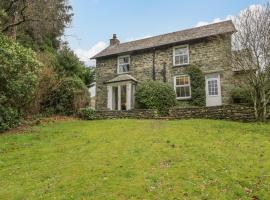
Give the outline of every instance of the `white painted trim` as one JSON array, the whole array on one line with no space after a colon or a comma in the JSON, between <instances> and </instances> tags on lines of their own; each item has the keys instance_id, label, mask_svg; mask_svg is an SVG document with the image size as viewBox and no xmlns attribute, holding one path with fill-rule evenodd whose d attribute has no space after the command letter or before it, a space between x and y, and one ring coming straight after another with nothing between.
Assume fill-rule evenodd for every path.
<instances>
[{"instance_id":1,"label":"white painted trim","mask_svg":"<svg viewBox=\"0 0 270 200\"><path fill-rule=\"evenodd\" d=\"M182 66L189 65L189 55L190 57L189 52L189 46L187 43L186 45L174 46L173 49L173 66ZM188 54L188 62L183 64L180 64L176 65L175 62L175 55L176 57L175 53L175 49L177 48L181 48L182 47L187 47L188 52L187 56Z\"/></svg>"},{"instance_id":2,"label":"white painted trim","mask_svg":"<svg viewBox=\"0 0 270 200\"><path fill-rule=\"evenodd\" d=\"M112 86L107 86L107 107L110 111L111 110L113 109L112 104Z\"/></svg>"},{"instance_id":3,"label":"white painted trim","mask_svg":"<svg viewBox=\"0 0 270 200\"><path fill-rule=\"evenodd\" d=\"M121 85L118 85L118 110L121 110Z\"/></svg>"},{"instance_id":4,"label":"white painted trim","mask_svg":"<svg viewBox=\"0 0 270 200\"><path fill-rule=\"evenodd\" d=\"M131 87L131 83L128 83L126 86L126 91L127 89L126 94L126 99L127 103L126 106L126 110L130 110L131 108L131 102L132 94L131 93L132 91Z\"/></svg>"},{"instance_id":5,"label":"white painted trim","mask_svg":"<svg viewBox=\"0 0 270 200\"><path fill-rule=\"evenodd\" d=\"M178 87L182 87L189 86L189 88L190 96L186 97L176 97L177 100L184 100L191 99L192 97L191 91L191 87L190 76L187 74L181 74L183 75L178 75L174 76L174 89L177 96L176 89ZM189 82L189 84L188 85L176 86L176 78L178 77L182 77L180 76L184 76L186 77L187 75Z\"/></svg>"},{"instance_id":6,"label":"white painted trim","mask_svg":"<svg viewBox=\"0 0 270 200\"><path fill-rule=\"evenodd\" d=\"M129 62L128 63L130 68L130 55L124 55L122 56L118 56L117 61L117 74L125 74L130 72L119 72L120 62L119 64L119 59L122 58L128 57L129 58Z\"/></svg>"}]
</instances>

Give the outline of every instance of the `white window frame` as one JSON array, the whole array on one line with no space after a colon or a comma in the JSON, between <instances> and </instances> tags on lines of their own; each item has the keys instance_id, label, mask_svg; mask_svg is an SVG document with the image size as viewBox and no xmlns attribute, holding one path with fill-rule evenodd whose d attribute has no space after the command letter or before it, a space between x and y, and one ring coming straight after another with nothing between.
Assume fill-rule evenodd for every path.
<instances>
[{"instance_id":1,"label":"white window frame","mask_svg":"<svg viewBox=\"0 0 270 200\"><path fill-rule=\"evenodd\" d=\"M191 87L190 76L186 74L184 74L180 75L174 76L174 89L177 96L176 88L181 87L185 87L189 86L189 90L190 96L184 97L177 97L176 95L176 99L179 100L191 99L192 96L191 91ZM188 77L189 83L190 84L180 85L176 85L176 78L181 77L181 76Z\"/></svg>"},{"instance_id":2,"label":"white window frame","mask_svg":"<svg viewBox=\"0 0 270 200\"><path fill-rule=\"evenodd\" d=\"M189 45L182 45L178 46L175 46L173 49L173 65L176 66L182 66L189 65ZM175 52L176 54L176 49L178 48L187 48L188 54L187 52L188 59L187 63L180 64L176 64L175 61L175 57L178 56L185 55L187 54L177 54L176 56Z\"/></svg>"},{"instance_id":3,"label":"white window frame","mask_svg":"<svg viewBox=\"0 0 270 200\"><path fill-rule=\"evenodd\" d=\"M120 58L124 58L128 57L129 61L128 63L125 63L129 65L130 68L130 55L124 55L122 56L118 56L117 70L117 74L122 74L129 73L129 71L127 72L120 72L119 67L120 69L121 64L119 62ZM122 65L124 65L123 63Z\"/></svg>"}]
</instances>

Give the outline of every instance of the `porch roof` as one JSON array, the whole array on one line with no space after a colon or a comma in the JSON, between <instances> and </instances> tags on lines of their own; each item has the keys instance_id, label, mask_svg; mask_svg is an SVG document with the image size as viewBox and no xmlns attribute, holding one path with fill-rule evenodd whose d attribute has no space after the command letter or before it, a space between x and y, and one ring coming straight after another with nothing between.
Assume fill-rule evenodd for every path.
<instances>
[{"instance_id":1,"label":"porch roof","mask_svg":"<svg viewBox=\"0 0 270 200\"><path fill-rule=\"evenodd\" d=\"M136 79L130 75L128 74L121 74L112 79L104 82L106 83L104 84L107 84L119 82L129 81L138 82L137 79Z\"/></svg>"}]
</instances>

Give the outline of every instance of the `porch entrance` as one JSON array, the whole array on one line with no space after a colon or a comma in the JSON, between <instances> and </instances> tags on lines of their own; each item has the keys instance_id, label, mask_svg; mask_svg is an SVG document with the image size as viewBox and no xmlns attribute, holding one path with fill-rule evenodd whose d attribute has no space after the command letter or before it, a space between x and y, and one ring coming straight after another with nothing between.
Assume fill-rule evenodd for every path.
<instances>
[{"instance_id":1,"label":"porch entrance","mask_svg":"<svg viewBox=\"0 0 270 200\"><path fill-rule=\"evenodd\" d=\"M108 109L113 110L129 110L133 108L134 108L134 103L135 85L131 83L123 83L119 84L107 85L108 95Z\"/></svg>"}]
</instances>

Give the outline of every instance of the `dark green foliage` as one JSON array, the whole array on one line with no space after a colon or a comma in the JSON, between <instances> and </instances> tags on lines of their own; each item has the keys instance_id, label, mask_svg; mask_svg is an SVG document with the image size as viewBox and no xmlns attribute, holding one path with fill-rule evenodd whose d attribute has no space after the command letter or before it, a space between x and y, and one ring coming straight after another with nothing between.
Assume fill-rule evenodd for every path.
<instances>
[{"instance_id":1,"label":"dark green foliage","mask_svg":"<svg viewBox=\"0 0 270 200\"><path fill-rule=\"evenodd\" d=\"M140 84L138 89L136 92L136 103L137 101L139 107L141 108L152 109L156 109L160 112L159 113L163 115L167 114L170 108L176 105L176 98L175 93L173 89L170 85L164 83L152 81L148 82L145 82Z\"/></svg>"},{"instance_id":2,"label":"dark green foliage","mask_svg":"<svg viewBox=\"0 0 270 200\"><path fill-rule=\"evenodd\" d=\"M69 115L73 114L79 110L82 107L86 106L88 102L89 95L88 90L84 83L83 83L81 79L74 77L65 77L67 78L62 78L56 86L55 88L50 88L49 93L46 99L45 98L41 104L41 110L46 112L50 112L52 114L58 114Z\"/></svg>"},{"instance_id":3,"label":"dark green foliage","mask_svg":"<svg viewBox=\"0 0 270 200\"><path fill-rule=\"evenodd\" d=\"M57 49L60 45L60 39L63 34L65 29L71 22L73 14L71 13L72 9L68 0L11 0L0 0L0 32L4 33L10 36L15 39L22 44L33 48L39 50L43 45L46 39L48 39L51 41L53 48Z\"/></svg>"},{"instance_id":4,"label":"dark green foliage","mask_svg":"<svg viewBox=\"0 0 270 200\"><path fill-rule=\"evenodd\" d=\"M13 108L9 107L6 107L0 104L0 133L11 128L15 127L20 124L21 117L17 110Z\"/></svg>"},{"instance_id":5,"label":"dark green foliage","mask_svg":"<svg viewBox=\"0 0 270 200\"><path fill-rule=\"evenodd\" d=\"M40 65L36 58L35 53L31 50L25 48L6 37L0 34L0 97L1 113L0 111L1 125L6 129L13 126L17 122L19 118L19 113L23 112L28 104L30 103L34 96L34 94L38 81L38 74Z\"/></svg>"},{"instance_id":6,"label":"dark green foliage","mask_svg":"<svg viewBox=\"0 0 270 200\"><path fill-rule=\"evenodd\" d=\"M240 87L237 87L232 90L232 95L233 103L237 103L252 104L252 102L251 95L250 95L248 90Z\"/></svg>"},{"instance_id":7,"label":"dark green foliage","mask_svg":"<svg viewBox=\"0 0 270 200\"><path fill-rule=\"evenodd\" d=\"M187 74L189 74L191 83L191 93L192 97L190 101L190 104L193 106L205 106L205 78L201 70L197 67L193 66L189 66L187 69Z\"/></svg>"},{"instance_id":8,"label":"dark green foliage","mask_svg":"<svg viewBox=\"0 0 270 200\"><path fill-rule=\"evenodd\" d=\"M57 63L55 68L59 75L62 76L76 76L83 80L83 81L86 85L90 85L94 80L94 70L90 68L85 66L78 58L71 49L66 46L64 46L61 50L57 52Z\"/></svg>"},{"instance_id":9,"label":"dark green foliage","mask_svg":"<svg viewBox=\"0 0 270 200\"><path fill-rule=\"evenodd\" d=\"M79 117L86 120L91 120L95 119L95 110L91 109L93 108L88 107L80 109L79 113Z\"/></svg>"}]
</instances>

